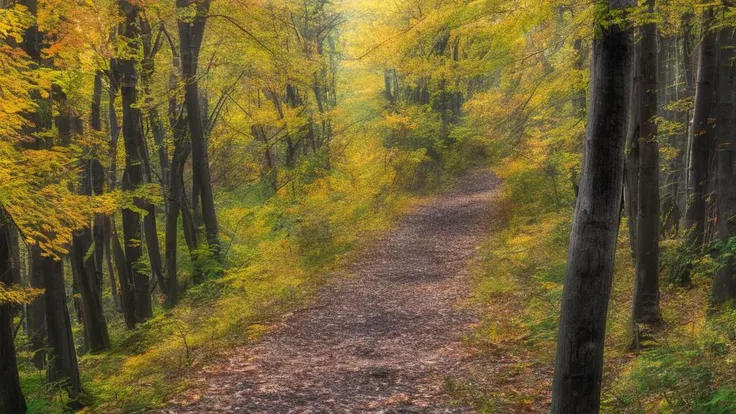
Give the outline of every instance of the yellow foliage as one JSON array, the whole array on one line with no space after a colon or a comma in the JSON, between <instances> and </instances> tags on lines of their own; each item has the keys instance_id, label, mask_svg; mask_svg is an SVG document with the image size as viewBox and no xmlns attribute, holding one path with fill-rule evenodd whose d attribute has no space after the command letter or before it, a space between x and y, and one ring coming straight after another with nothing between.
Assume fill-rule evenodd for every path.
<instances>
[{"instance_id":1,"label":"yellow foliage","mask_svg":"<svg viewBox=\"0 0 736 414\"><path fill-rule=\"evenodd\" d=\"M28 304L32 302L34 298L44 293L42 289L36 289L14 285L9 286L1 282L0 283L0 305L5 305L10 304L17 305Z\"/></svg>"}]
</instances>

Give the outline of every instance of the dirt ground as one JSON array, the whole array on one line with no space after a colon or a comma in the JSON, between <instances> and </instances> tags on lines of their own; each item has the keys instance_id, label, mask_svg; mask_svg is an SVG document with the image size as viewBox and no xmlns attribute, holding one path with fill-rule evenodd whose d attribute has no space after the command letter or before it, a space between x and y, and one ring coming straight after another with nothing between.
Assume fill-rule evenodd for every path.
<instances>
[{"instance_id":1,"label":"dirt ground","mask_svg":"<svg viewBox=\"0 0 736 414\"><path fill-rule=\"evenodd\" d=\"M271 331L258 343L236 350L225 364L215 364L201 373L200 386L195 393L181 395L167 413L470 413L472 408L453 405L443 391L447 377L460 375L472 358L464 342L477 318L469 306L458 306L472 294L469 265L478 245L487 235L491 219L490 200L498 181L488 173L474 173L462 180L454 190L438 196L403 219L398 226L357 258L344 277L337 277L310 308L297 312Z\"/></svg>"}]
</instances>

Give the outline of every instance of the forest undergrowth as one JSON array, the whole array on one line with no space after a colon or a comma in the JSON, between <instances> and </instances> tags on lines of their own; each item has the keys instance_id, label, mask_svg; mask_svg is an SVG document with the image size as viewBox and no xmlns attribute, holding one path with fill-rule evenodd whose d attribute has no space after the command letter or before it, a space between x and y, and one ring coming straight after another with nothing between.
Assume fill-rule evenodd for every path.
<instances>
[{"instance_id":1,"label":"forest undergrowth","mask_svg":"<svg viewBox=\"0 0 736 414\"><path fill-rule=\"evenodd\" d=\"M88 354L80 358L80 370L90 402L89 413L140 412L164 406L172 397L193 385L189 378L204 366L215 362L234 348L256 340L268 330L270 325L291 312L308 305L320 287L329 282L349 259L386 231L396 219L426 197L421 195L367 185L375 182L369 175L371 169L363 169L358 177L336 174L316 181L304 190L315 195L301 199L300 203L291 203L288 196L273 197L253 211L231 208L223 217L246 217L247 225L241 223L239 235L225 243L229 266L222 278L212 279L191 289L178 306L170 310L158 308L154 317L135 331L126 331L121 317L110 321L113 347L109 352L95 355ZM43 383L44 375L32 366L29 353L20 352L21 376L31 413L65 413L66 395L52 384ZM114 313L112 299L108 291L106 297L110 313ZM348 177L357 179L362 192L356 193L355 182L349 182ZM273 230L275 221L281 222L282 231ZM288 222L298 216L299 222Z\"/></svg>"},{"instance_id":2,"label":"forest undergrowth","mask_svg":"<svg viewBox=\"0 0 736 414\"><path fill-rule=\"evenodd\" d=\"M448 390L460 401L473 404L480 412L548 412L550 405L560 300L565 272L571 225L572 207L557 208L542 201L516 201L514 183L507 180L494 200L494 229L481 249L475 272L475 300L486 316L468 341L484 362L466 379L448 384ZM607 324L605 372L601 411L609 413L730 413L736 410L736 376L733 369L736 356L733 313L709 314L709 299L713 260L707 257L696 261L691 286L686 288L665 284L661 297L664 324L654 331L640 332L640 347L632 349L633 337L630 315L634 271L628 235L627 223L624 218L619 234L614 281ZM679 240L666 240L663 244L662 274L678 259Z\"/></svg>"}]
</instances>

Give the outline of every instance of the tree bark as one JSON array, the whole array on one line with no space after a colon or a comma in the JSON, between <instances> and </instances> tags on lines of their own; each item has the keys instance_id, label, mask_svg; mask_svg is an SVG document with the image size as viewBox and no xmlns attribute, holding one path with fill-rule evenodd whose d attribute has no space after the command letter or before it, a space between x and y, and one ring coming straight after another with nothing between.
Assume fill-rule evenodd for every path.
<instances>
[{"instance_id":1,"label":"tree bark","mask_svg":"<svg viewBox=\"0 0 736 414\"><path fill-rule=\"evenodd\" d=\"M141 128L141 110L137 107L138 101L137 85L138 81L138 73L135 60L131 59L124 59L119 61L121 78L120 88L121 92L123 112L123 135L126 153L126 163L123 181L123 189L127 191L136 191L143 183L143 171L141 150L140 145L143 139L143 132ZM126 207L122 213L126 266L128 282L133 288L133 300L135 308L135 324L143 322L152 316L152 304L148 276L141 272L139 262L143 254L141 232L141 217L137 211ZM125 19L123 35L132 48L138 48L137 43L140 31L137 19L139 11L138 6L126 0L120 0L120 9ZM144 208L142 200L136 197L135 202L138 209Z\"/></svg>"},{"instance_id":2,"label":"tree bark","mask_svg":"<svg viewBox=\"0 0 736 414\"><path fill-rule=\"evenodd\" d=\"M639 182L641 127L641 107L642 103L640 99L642 84L640 63L638 57L641 53L641 44L636 44L633 49L634 61L632 68L632 74L631 99L629 108L625 166L625 202L626 214L628 219L629 239L632 256L636 262L638 239Z\"/></svg>"},{"instance_id":3,"label":"tree bark","mask_svg":"<svg viewBox=\"0 0 736 414\"><path fill-rule=\"evenodd\" d=\"M27 305L27 323L29 340L33 354L32 360L35 367L40 370L45 367L46 359L46 346L45 293L36 297L31 303ZM41 254L40 247L34 244L29 247L29 277L31 287L38 289L44 289L43 278L43 272L41 264Z\"/></svg>"},{"instance_id":4,"label":"tree bark","mask_svg":"<svg viewBox=\"0 0 736 414\"><path fill-rule=\"evenodd\" d=\"M711 28L714 15L713 7L709 7L703 10L702 23L704 33L700 48L693 120L693 134L690 153L691 157L689 167L689 197L684 226L689 232L688 242L696 249L700 249L705 241L705 224L707 213L707 201L710 177L709 166L713 143L713 124L711 120L714 116L714 109L716 62L716 35Z\"/></svg>"},{"instance_id":5,"label":"tree bark","mask_svg":"<svg viewBox=\"0 0 736 414\"><path fill-rule=\"evenodd\" d=\"M166 306L173 307L178 301L177 253L178 229L178 220L181 207L183 190L181 176L190 150L188 145L184 141L185 130L180 127L175 127L174 131L175 137L175 146L172 158L170 173L169 186L168 211L166 223L166 232L165 251L167 275L166 277L167 289Z\"/></svg>"},{"instance_id":6,"label":"tree bark","mask_svg":"<svg viewBox=\"0 0 736 414\"><path fill-rule=\"evenodd\" d=\"M17 363L12 324L13 316L12 304L0 302L0 373L2 373L2 381L0 381L0 413L14 413L23 414L28 409L21 389ZM0 284L11 285L12 281L11 234L11 223L2 206L0 206Z\"/></svg>"},{"instance_id":7,"label":"tree bark","mask_svg":"<svg viewBox=\"0 0 736 414\"><path fill-rule=\"evenodd\" d=\"M197 12L192 24L180 20L178 26L180 37L180 56L182 64L182 72L185 83L185 99L192 149L192 157L193 179L201 200L202 216L209 248L215 256L219 258L219 232L214 200L214 195L208 158L207 145L205 139L201 113L197 76L198 59L204 33L206 17L211 1L204 0L197 3ZM177 7L182 8L191 4L192 0L176 0Z\"/></svg>"},{"instance_id":8,"label":"tree bark","mask_svg":"<svg viewBox=\"0 0 736 414\"><path fill-rule=\"evenodd\" d=\"M725 243L732 237L736 236L736 129L734 97L736 83L734 61L736 54L734 50L734 28L720 28L718 34L718 79L716 113L717 120L716 124L717 192L717 217L716 226L718 238ZM712 300L714 304L719 305L736 298L736 275L734 271L735 264L733 258L728 257L725 265L716 272L712 288Z\"/></svg>"},{"instance_id":9,"label":"tree bark","mask_svg":"<svg viewBox=\"0 0 736 414\"><path fill-rule=\"evenodd\" d=\"M634 288L632 317L635 323L656 324L661 320L659 304L659 244L660 212L659 181L660 168L659 161L659 148L657 140L658 128L656 122L658 106L657 23L649 22L640 29L642 34L638 58L639 62L640 86L634 99L640 101L639 107L640 155L638 193L636 274ZM655 12L655 0L647 0L646 5L650 14Z\"/></svg>"},{"instance_id":10,"label":"tree bark","mask_svg":"<svg viewBox=\"0 0 736 414\"><path fill-rule=\"evenodd\" d=\"M82 405L75 401L81 393L81 385L71 326L71 322L66 302L66 295L65 291L63 265L62 261L51 257L42 257L41 261L43 268L44 284L46 288L45 310L48 344L48 354L47 381L59 384L66 389L72 399L70 406L77 407Z\"/></svg>"},{"instance_id":11,"label":"tree bark","mask_svg":"<svg viewBox=\"0 0 736 414\"><path fill-rule=\"evenodd\" d=\"M566 276L563 291L551 412L555 414L590 414L599 412L607 309L610 296L621 205L628 105L631 81L632 41L630 32L624 23L604 21L606 14L601 12L596 21L592 69L592 95L586 135L585 151L579 195L575 212ZM603 8L619 11L634 6L634 0L608 0L596 2Z\"/></svg>"},{"instance_id":12,"label":"tree bark","mask_svg":"<svg viewBox=\"0 0 736 414\"><path fill-rule=\"evenodd\" d=\"M94 248L95 239L92 228L88 227L75 232L73 236L70 261L72 262L73 276L81 298L78 302L79 312L84 328L85 342L91 352L100 352L109 348L110 344L106 321L102 304L101 273L97 261L97 253ZM78 117L67 107L66 96L60 87L56 87L55 99L59 106L59 117L57 121L59 132L63 143L68 144L72 135L81 132L81 123ZM82 160L79 194L92 197L94 179L93 160Z\"/></svg>"},{"instance_id":13,"label":"tree bark","mask_svg":"<svg viewBox=\"0 0 736 414\"><path fill-rule=\"evenodd\" d=\"M45 293L35 298L27 308L29 337L34 354L33 359L34 365L41 370L45 365L45 334L46 330L45 311ZM21 47L39 68L42 62L41 55L41 41L42 35L38 29L38 25L34 24L26 29ZM44 289L40 249L39 245L33 245L29 248L30 274L30 286L37 289ZM45 119L37 112L28 116L32 125L28 135L39 132L50 125L49 119ZM31 15L37 16L38 10L38 0L20 0L19 3L25 6ZM32 149L44 149L47 142L36 135L36 139L27 144ZM36 100L41 98L37 95Z\"/></svg>"}]
</instances>

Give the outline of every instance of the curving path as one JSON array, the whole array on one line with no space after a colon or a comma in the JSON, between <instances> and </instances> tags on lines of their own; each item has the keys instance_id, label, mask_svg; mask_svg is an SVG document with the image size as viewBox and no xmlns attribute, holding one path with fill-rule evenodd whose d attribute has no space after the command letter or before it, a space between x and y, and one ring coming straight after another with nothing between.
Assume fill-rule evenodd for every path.
<instances>
[{"instance_id":1,"label":"curving path","mask_svg":"<svg viewBox=\"0 0 736 414\"><path fill-rule=\"evenodd\" d=\"M446 376L461 371L468 355L463 343L476 319L469 307L457 305L471 295L468 263L476 251L476 246L487 234L490 224L490 201L498 180L488 173L474 173L462 180L454 190L437 197L408 216L392 231L359 257L349 269L350 277L337 278L322 294L315 305L290 317L256 344L238 350L229 360L229 365L202 374L205 386L197 400L179 404L163 412L170 413L471 413L470 408L453 406L443 394L443 381Z\"/></svg>"}]
</instances>

